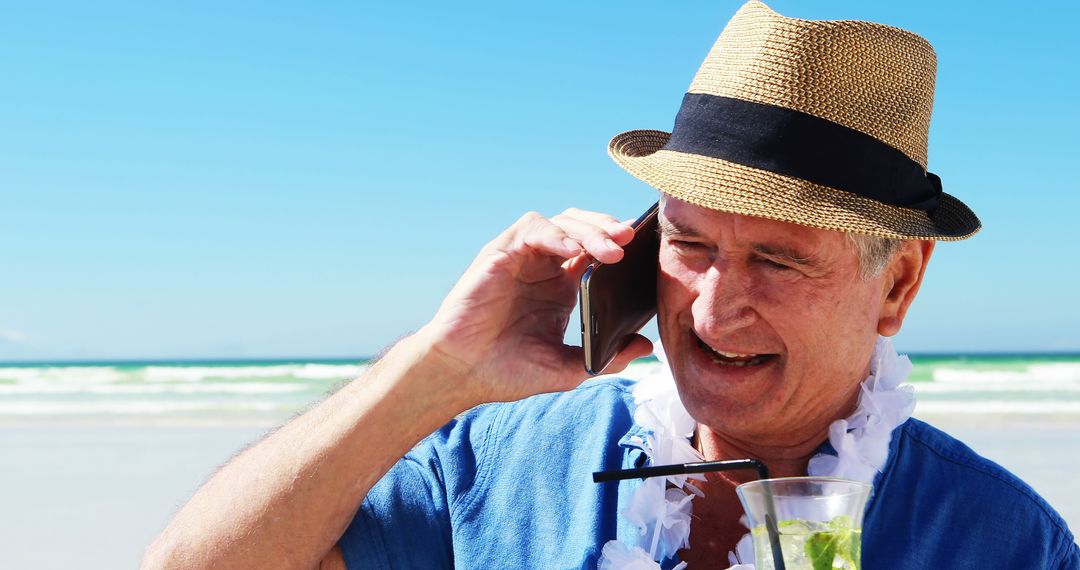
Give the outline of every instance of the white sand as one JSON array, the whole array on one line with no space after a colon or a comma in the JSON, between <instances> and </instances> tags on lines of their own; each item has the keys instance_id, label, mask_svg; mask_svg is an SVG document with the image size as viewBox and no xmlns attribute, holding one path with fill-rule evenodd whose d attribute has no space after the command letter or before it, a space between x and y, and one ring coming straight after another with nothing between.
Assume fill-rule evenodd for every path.
<instances>
[{"instance_id":1,"label":"white sand","mask_svg":"<svg viewBox=\"0 0 1080 570\"><path fill-rule=\"evenodd\" d=\"M0 427L0 568L71 568L102 569L135 568L147 543L162 529L173 513L215 469L237 451L266 431L260 427L67 426L63 427ZM1074 529L1080 526L1080 486L1080 421L1050 424L1024 423L1006 424L999 420L973 421L969 419L944 425L946 430L1021 476L1057 508Z\"/></svg>"},{"instance_id":2,"label":"white sand","mask_svg":"<svg viewBox=\"0 0 1080 570\"><path fill-rule=\"evenodd\" d=\"M67 568L106 569L137 568L145 546L158 534L175 511L220 464L249 442L259 437L264 430L253 428L83 427L0 427L0 536L0 568Z\"/></svg>"}]
</instances>

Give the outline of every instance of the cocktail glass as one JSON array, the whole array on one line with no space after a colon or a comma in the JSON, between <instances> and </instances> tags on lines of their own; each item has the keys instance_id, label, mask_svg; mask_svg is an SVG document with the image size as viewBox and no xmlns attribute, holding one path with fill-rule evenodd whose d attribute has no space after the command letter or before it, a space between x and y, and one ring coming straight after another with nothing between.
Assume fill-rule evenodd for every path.
<instances>
[{"instance_id":1,"label":"cocktail glass","mask_svg":"<svg viewBox=\"0 0 1080 570\"><path fill-rule=\"evenodd\" d=\"M792 477L755 480L738 486L736 490L748 517L755 549L755 565L757 570L774 570L779 566L774 563L775 537L779 537L779 549L782 553L785 570L857 570L861 568L861 537L864 509L872 488L869 484L852 480L821 477ZM776 530L770 541L770 527Z\"/></svg>"}]
</instances>

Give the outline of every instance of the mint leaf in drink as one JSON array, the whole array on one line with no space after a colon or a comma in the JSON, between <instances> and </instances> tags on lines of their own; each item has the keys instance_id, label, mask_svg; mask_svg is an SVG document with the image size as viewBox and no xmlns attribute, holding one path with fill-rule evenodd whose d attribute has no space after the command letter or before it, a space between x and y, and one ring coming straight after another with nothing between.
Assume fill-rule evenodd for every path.
<instances>
[{"instance_id":1,"label":"mint leaf in drink","mask_svg":"<svg viewBox=\"0 0 1080 570\"><path fill-rule=\"evenodd\" d=\"M841 568L858 568L861 554L861 532L853 530L853 521L849 515L840 515L831 520L828 524L829 530L834 535L834 539L837 545L836 554L843 562Z\"/></svg>"},{"instance_id":2,"label":"mint leaf in drink","mask_svg":"<svg viewBox=\"0 0 1080 570\"><path fill-rule=\"evenodd\" d=\"M813 570L832 570L837 548L837 538L835 534L829 531L813 533L807 540L805 544L805 552L812 565Z\"/></svg>"},{"instance_id":3,"label":"mint leaf in drink","mask_svg":"<svg viewBox=\"0 0 1080 570\"><path fill-rule=\"evenodd\" d=\"M828 522L828 527L830 531L837 532L850 531L853 527L853 521L851 517L847 515L838 515Z\"/></svg>"}]
</instances>

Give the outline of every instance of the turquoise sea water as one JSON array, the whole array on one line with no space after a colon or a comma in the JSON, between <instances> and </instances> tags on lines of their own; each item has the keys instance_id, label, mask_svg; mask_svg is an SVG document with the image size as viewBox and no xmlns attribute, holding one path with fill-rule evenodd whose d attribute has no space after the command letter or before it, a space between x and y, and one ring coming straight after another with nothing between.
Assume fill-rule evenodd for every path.
<instances>
[{"instance_id":1,"label":"turquoise sea water","mask_svg":"<svg viewBox=\"0 0 1080 570\"><path fill-rule=\"evenodd\" d=\"M14 423L63 420L122 421L278 422L320 400L336 386L363 373L368 359L255 361L95 362L0 364L0 422ZM917 414L997 414L1080 417L1080 354L952 354L948 355L911 355L914 369L909 379L918 396ZM634 362L624 374L633 378L658 373L659 363L650 358Z\"/></svg>"},{"instance_id":2,"label":"turquoise sea water","mask_svg":"<svg viewBox=\"0 0 1080 570\"><path fill-rule=\"evenodd\" d=\"M240 421L280 421L318 401L342 382L357 377L367 366L368 360L297 360L228 361L80 362L17 364L0 364L0 423L44 420L147 421L180 419L209 423Z\"/></svg>"}]
</instances>

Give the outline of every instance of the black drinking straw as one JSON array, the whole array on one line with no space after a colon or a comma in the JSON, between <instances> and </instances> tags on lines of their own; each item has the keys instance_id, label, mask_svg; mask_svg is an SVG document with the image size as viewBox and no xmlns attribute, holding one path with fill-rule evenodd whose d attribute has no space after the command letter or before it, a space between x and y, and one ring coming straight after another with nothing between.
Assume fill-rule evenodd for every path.
<instances>
[{"instance_id":1,"label":"black drinking straw","mask_svg":"<svg viewBox=\"0 0 1080 570\"><path fill-rule=\"evenodd\" d=\"M742 459L645 467L593 472L593 482L598 483L662 476L684 475L711 472L747 469L755 469L759 479L769 479L768 470L765 464L755 459ZM768 534L774 562L775 570L787 570L783 560L771 491L767 481L764 486L766 501L765 527Z\"/></svg>"}]
</instances>

